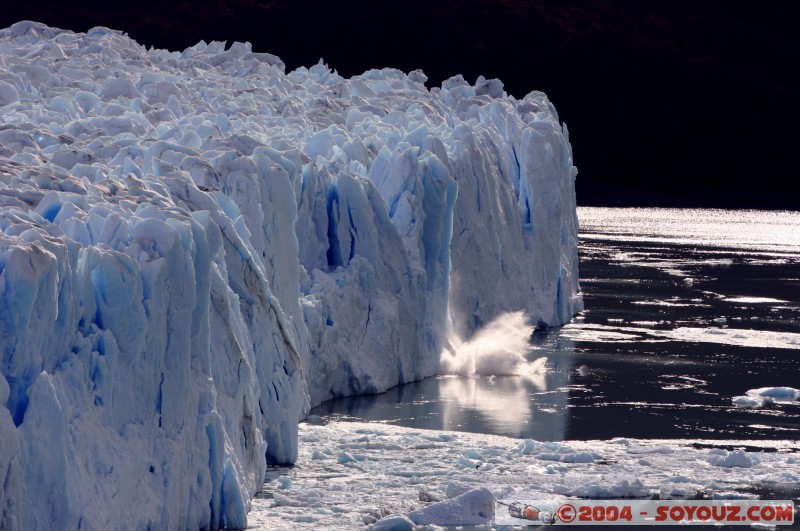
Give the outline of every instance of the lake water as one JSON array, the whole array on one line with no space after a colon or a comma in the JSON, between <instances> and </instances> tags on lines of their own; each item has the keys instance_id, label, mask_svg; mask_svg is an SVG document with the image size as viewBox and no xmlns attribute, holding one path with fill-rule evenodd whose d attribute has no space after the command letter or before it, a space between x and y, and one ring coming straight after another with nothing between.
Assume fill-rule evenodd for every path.
<instances>
[{"instance_id":1,"label":"lake water","mask_svg":"<svg viewBox=\"0 0 800 531\"><path fill-rule=\"evenodd\" d=\"M529 376L460 377L441 376L401 386L382 394L333 400L314 409L311 414L357 420L380 421L411 427L476 432L547 441L605 439L614 438L781 439L800 440L800 403L794 401L750 409L733 407L732 398L758 387L785 386L800 388L800 212L724 211L720 210L579 208L581 280L586 310L565 327L535 333L528 356L530 361L546 357L545 371Z\"/></svg>"}]
</instances>

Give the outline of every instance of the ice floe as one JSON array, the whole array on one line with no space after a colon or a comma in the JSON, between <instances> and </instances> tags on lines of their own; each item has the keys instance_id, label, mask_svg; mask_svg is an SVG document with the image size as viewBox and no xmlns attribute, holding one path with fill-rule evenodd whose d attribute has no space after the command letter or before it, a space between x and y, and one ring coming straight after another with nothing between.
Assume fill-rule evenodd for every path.
<instances>
[{"instance_id":1,"label":"ice floe","mask_svg":"<svg viewBox=\"0 0 800 531\"><path fill-rule=\"evenodd\" d=\"M300 458L293 469L270 468L264 493L255 499L250 524L262 529L339 529L374 524L374 529L411 529L409 522L441 526L477 523L476 512L485 514L490 496L507 503L521 499L562 499L572 496L592 498L730 499L753 498L753 490L768 489L790 497L800 491L800 455L795 444L787 441L640 440L627 438L602 441L539 442L472 433L435 432L380 424L333 422L325 426L300 424ZM313 461L310 456L316 450L333 455L345 450L356 459L345 463ZM284 504L285 496L312 502L312 506ZM293 479L289 492L283 487L286 477ZM495 511L507 510L501 505L495 505Z\"/></svg>"}]
</instances>

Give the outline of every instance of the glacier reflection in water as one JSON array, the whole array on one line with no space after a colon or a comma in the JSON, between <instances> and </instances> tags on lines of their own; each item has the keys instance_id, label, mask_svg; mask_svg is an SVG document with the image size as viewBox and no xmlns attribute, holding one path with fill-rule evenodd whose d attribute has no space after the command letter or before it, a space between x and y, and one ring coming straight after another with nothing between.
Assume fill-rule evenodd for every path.
<instances>
[{"instance_id":1,"label":"glacier reflection in water","mask_svg":"<svg viewBox=\"0 0 800 531\"><path fill-rule=\"evenodd\" d=\"M323 416L330 415L357 420L380 421L415 428L475 432L552 441L563 440L566 427L566 414L569 397L569 381L572 370L571 357L561 352L534 347L527 353L527 371L520 375L476 376L439 376L401 386L378 395L350 397L329 401L312 410L312 414Z\"/></svg>"}]
</instances>

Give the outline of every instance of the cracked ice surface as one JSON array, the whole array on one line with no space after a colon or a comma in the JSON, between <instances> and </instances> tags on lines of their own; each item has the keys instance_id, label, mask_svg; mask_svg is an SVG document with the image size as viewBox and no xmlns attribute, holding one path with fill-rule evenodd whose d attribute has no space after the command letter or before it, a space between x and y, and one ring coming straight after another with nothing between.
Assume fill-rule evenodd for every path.
<instances>
[{"instance_id":1,"label":"cracked ice surface","mask_svg":"<svg viewBox=\"0 0 800 531\"><path fill-rule=\"evenodd\" d=\"M19 529L97 527L197 528L245 525L250 499L260 488L268 460L284 464L297 458L297 420L309 406L335 396L377 391L433 374L451 329L465 337L502 312L523 310L539 325L563 324L581 305L578 293L574 169L567 133L548 98L535 91L519 101L505 94L499 81L479 79L474 87L458 76L428 91L423 73L376 69L346 80L321 64L286 74L278 57L252 51L248 44L201 43L180 53L146 49L119 32L97 27L82 35L24 21L0 32L0 381L0 527Z\"/></svg>"}]
</instances>

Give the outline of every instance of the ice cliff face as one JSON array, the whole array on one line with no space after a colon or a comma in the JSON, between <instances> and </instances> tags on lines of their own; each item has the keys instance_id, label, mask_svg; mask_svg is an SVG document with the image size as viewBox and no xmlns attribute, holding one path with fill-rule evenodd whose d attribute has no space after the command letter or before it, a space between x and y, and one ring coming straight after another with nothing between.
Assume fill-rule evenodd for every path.
<instances>
[{"instance_id":1,"label":"ice cliff face","mask_svg":"<svg viewBox=\"0 0 800 531\"><path fill-rule=\"evenodd\" d=\"M499 81L482 79L473 87L457 77L428 92L423 74L384 69L345 80L322 64L286 74L278 57L252 52L248 45L199 44L180 53L145 49L119 32L98 28L81 35L26 22L0 32L0 373L0 528L16 529L146 527L191 529L245 526L248 501L260 486L267 461L291 462L297 454L297 420L309 406L335 396L378 391L437 372L439 354L453 330L466 336L503 310L526 310L538 324L562 324L579 308L573 164L567 135L545 95L533 92L520 101L505 95Z\"/></svg>"}]
</instances>

